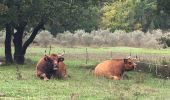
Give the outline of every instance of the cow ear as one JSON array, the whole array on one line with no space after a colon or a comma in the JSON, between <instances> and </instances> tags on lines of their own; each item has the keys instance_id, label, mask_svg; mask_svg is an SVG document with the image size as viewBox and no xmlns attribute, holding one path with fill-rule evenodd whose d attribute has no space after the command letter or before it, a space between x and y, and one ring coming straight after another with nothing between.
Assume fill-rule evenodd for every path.
<instances>
[{"instance_id":1,"label":"cow ear","mask_svg":"<svg viewBox=\"0 0 170 100\"><path fill-rule=\"evenodd\" d=\"M128 60L129 59L124 59L124 63L127 64Z\"/></svg>"},{"instance_id":2,"label":"cow ear","mask_svg":"<svg viewBox=\"0 0 170 100\"><path fill-rule=\"evenodd\" d=\"M61 62L65 60L63 59L65 58L61 57L59 59L58 57L58 62Z\"/></svg>"}]
</instances>

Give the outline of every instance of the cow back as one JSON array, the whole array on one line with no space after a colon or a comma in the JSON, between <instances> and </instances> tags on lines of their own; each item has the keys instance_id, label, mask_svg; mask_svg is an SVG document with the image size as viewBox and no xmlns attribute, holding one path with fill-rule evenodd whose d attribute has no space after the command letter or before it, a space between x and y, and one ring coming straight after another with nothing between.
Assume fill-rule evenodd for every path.
<instances>
[{"instance_id":1,"label":"cow back","mask_svg":"<svg viewBox=\"0 0 170 100\"><path fill-rule=\"evenodd\" d=\"M120 60L116 59L114 60L107 60L97 65L94 72L96 76L106 76L107 77L109 75L118 75L122 74L122 73L124 70L124 63L122 59Z\"/></svg>"}]
</instances>

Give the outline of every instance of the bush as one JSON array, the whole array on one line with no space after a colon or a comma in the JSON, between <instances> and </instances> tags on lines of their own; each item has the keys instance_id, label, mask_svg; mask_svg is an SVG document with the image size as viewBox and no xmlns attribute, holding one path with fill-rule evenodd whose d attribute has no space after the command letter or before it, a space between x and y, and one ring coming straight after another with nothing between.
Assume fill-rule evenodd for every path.
<instances>
[{"instance_id":1,"label":"bush","mask_svg":"<svg viewBox=\"0 0 170 100\"><path fill-rule=\"evenodd\" d=\"M156 40L160 43L158 44L161 44L163 45L163 49L164 48L170 47L170 33L164 33L164 35L163 35L159 38Z\"/></svg>"},{"instance_id":2,"label":"bush","mask_svg":"<svg viewBox=\"0 0 170 100\"><path fill-rule=\"evenodd\" d=\"M92 44L93 36L92 35L88 33L84 33L82 36L82 41L83 45L88 46L90 46Z\"/></svg>"},{"instance_id":3,"label":"bush","mask_svg":"<svg viewBox=\"0 0 170 100\"><path fill-rule=\"evenodd\" d=\"M108 30L99 30L93 31L89 33L88 33L83 30L78 30L73 33L69 32L68 31L61 34L58 34L55 39L56 42L61 45L66 46L72 47L76 45L89 46L109 46L124 46L139 47L156 48L160 48L161 44L158 44L157 38L160 38L162 35L162 31L158 30L153 31L151 32L145 33L141 31L136 31L127 33L127 32L121 30L117 30L113 33Z\"/></svg>"},{"instance_id":4,"label":"bush","mask_svg":"<svg viewBox=\"0 0 170 100\"><path fill-rule=\"evenodd\" d=\"M104 41L103 40L101 37L102 36L97 36L97 35L93 37L92 44L93 44L100 47L101 46L102 46Z\"/></svg>"},{"instance_id":5,"label":"bush","mask_svg":"<svg viewBox=\"0 0 170 100\"><path fill-rule=\"evenodd\" d=\"M48 31L41 31L36 37L34 41L38 42L39 45L43 47L47 47L48 45L52 45L51 44L54 39L50 32Z\"/></svg>"}]
</instances>

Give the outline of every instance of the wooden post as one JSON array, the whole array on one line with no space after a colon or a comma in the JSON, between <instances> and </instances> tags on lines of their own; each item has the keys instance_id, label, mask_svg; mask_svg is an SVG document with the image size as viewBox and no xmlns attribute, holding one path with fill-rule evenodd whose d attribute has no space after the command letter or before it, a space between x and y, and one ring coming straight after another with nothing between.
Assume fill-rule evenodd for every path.
<instances>
[{"instance_id":1,"label":"wooden post","mask_svg":"<svg viewBox=\"0 0 170 100\"><path fill-rule=\"evenodd\" d=\"M88 62L88 52L86 47L86 65Z\"/></svg>"},{"instance_id":2,"label":"wooden post","mask_svg":"<svg viewBox=\"0 0 170 100\"><path fill-rule=\"evenodd\" d=\"M150 73L152 71L151 68L151 64L149 62L149 67Z\"/></svg>"},{"instance_id":3,"label":"wooden post","mask_svg":"<svg viewBox=\"0 0 170 100\"><path fill-rule=\"evenodd\" d=\"M16 64L16 76L17 80L22 80L22 76L19 68L19 64Z\"/></svg>"},{"instance_id":4,"label":"wooden post","mask_svg":"<svg viewBox=\"0 0 170 100\"><path fill-rule=\"evenodd\" d=\"M158 65L156 65L156 69L155 72L157 76L158 74Z\"/></svg>"}]
</instances>

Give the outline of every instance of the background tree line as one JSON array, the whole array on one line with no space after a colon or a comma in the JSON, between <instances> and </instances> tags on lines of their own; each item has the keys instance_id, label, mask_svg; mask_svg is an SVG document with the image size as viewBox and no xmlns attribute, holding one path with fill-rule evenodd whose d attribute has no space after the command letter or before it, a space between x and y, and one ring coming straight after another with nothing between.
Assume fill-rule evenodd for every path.
<instances>
[{"instance_id":1,"label":"background tree line","mask_svg":"<svg viewBox=\"0 0 170 100\"><path fill-rule=\"evenodd\" d=\"M170 7L169 8L170 0L0 0L0 29L6 29L5 49L6 63L12 63L13 61L19 64L23 64L24 62L26 50L30 44L34 39L40 30L45 29L50 31L54 35L65 31L69 31L73 32L78 29L83 29L88 32L98 29L109 29L113 32L114 30L121 29L127 31L141 30L144 32L151 30L160 28L163 29L168 29L170 20L169 21ZM11 41L13 41L14 47L14 54L11 53ZM24 36L29 33L31 33L26 41L23 41Z\"/></svg>"}]
</instances>

